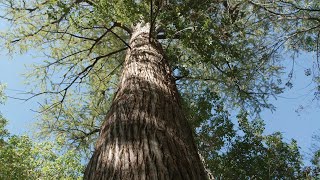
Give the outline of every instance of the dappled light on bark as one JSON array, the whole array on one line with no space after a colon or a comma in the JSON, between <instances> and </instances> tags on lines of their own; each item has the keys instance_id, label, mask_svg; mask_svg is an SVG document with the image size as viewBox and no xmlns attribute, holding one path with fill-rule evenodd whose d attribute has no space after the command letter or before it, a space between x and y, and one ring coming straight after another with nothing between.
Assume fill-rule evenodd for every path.
<instances>
[{"instance_id":1,"label":"dappled light on bark","mask_svg":"<svg viewBox=\"0 0 320 180\"><path fill-rule=\"evenodd\" d=\"M131 48L127 53L121 80L119 84L118 90L100 132L100 136L96 145L96 149L87 167L85 174L85 179L206 179L206 175L200 160L192 135L191 129L182 110L178 92L167 61L160 44L154 39L149 40L149 25L144 25L138 24L134 29L130 43Z\"/></svg>"}]
</instances>

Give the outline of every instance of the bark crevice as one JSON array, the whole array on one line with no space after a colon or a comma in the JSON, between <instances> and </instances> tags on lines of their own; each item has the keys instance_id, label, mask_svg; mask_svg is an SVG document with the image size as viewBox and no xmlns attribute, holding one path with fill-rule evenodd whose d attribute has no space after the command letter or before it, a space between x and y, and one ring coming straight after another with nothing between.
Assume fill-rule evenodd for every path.
<instances>
[{"instance_id":1,"label":"bark crevice","mask_svg":"<svg viewBox=\"0 0 320 180\"><path fill-rule=\"evenodd\" d=\"M139 24L133 28L132 37L129 44L132 49L128 49L120 83L119 88L100 131L100 136L97 142L95 151L85 171L85 179L135 179L139 180L148 179L155 179L164 180L168 179L183 180L191 179L194 180L200 180L207 179L204 169L201 162L192 136L192 132L184 115L179 100L179 95L166 58L160 44L155 40L149 38L149 32L150 26Z\"/></svg>"}]
</instances>

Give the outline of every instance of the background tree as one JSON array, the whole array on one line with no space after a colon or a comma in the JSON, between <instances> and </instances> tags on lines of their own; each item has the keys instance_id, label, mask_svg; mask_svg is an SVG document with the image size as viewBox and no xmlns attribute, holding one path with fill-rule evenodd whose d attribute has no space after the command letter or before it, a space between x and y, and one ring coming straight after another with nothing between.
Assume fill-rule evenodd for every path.
<instances>
[{"instance_id":1,"label":"background tree","mask_svg":"<svg viewBox=\"0 0 320 180\"><path fill-rule=\"evenodd\" d=\"M234 179L240 178L241 179L299 179L301 174L302 160L297 143L293 140L289 143L284 142L281 132L276 132L270 135L264 135L264 122L260 119L256 119L249 123L245 113L238 116L240 123L238 129L234 129L234 125L228 118L223 120L230 122L226 123L221 123L221 117L218 117L212 120L211 123L203 125L202 131L198 133L199 142L199 149L207 161L206 162L208 167L217 179L221 178ZM232 131L227 131L223 129L226 124L233 125ZM210 133L207 132L210 128Z\"/></svg>"},{"instance_id":2,"label":"background tree","mask_svg":"<svg viewBox=\"0 0 320 180\"><path fill-rule=\"evenodd\" d=\"M5 128L7 121L1 114L0 117L0 179L16 180L17 179L81 179L83 172L83 166L79 154L76 153L75 149L63 150L61 144L65 140L61 139L57 143L45 142L37 143L27 136L23 135L24 136L11 135ZM0 84L0 104L4 103L3 85Z\"/></svg>"},{"instance_id":3,"label":"background tree","mask_svg":"<svg viewBox=\"0 0 320 180\"><path fill-rule=\"evenodd\" d=\"M81 165L81 161L80 157L76 154L74 149L66 152L61 150L60 144L56 144L49 142L35 143L27 136L21 136L11 135L7 133L7 134L1 136L0 161L1 165L0 170L0 178L3 179L73 179L81 179L83 170L83 165ZM1 117L1 128L5 128L2 126L5 124L6 120Z\"/></svg>"},{"instance_id":4,"label":"background tree","mask_svg":"<svg viewBox=\"0 0 320 180\"><path fill-rule=\"evenodd\" d=\"M304 177L307 179L319 179L320 177L320 148L319 143L320 138L318 132L313 137L312 151L311 158L311 165L305 166L303 169L302 177Z\"/></svg>"}]
</instances>

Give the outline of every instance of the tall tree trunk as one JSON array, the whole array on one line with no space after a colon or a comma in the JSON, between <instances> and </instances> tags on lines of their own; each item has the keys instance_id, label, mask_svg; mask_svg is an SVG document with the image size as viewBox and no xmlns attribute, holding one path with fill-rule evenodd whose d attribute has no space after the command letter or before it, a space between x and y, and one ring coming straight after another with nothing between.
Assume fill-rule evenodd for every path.
<instances>
[{"instance_id":1,"label":"tall tree trunk","mask_svg":"<svg viewBox=\"0 0 320 180\"><path fill-rule=\"evenodd\" d=\"M127 52L119 88L100 132L100 136L97 142L95 151L85 171L85 179L97 179L126 180L135 179L139 180L150 179L159 179L164 180L169 179L180 180L197 179L202 180L207 179L205 172L199 157L192 133L181 106L179 95L166 58L160 44L154 39L149 40L149 32L150 26L147 24L139 24L135 26L130 42L131 48Z\"/></svg>"}]
</instances>

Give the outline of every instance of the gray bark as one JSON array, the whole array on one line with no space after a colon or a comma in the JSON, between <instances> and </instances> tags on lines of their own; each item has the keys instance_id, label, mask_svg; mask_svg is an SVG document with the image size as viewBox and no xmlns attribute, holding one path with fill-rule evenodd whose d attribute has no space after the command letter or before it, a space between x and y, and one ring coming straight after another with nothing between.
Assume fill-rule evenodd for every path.
<instances>
[{"instance_id":1,"label":"gray bark","mask_svg":"<svg viewBox=\"0 0 320 180\"><path fill-rule=\"evenodd\" d=\"M139 24L134 27L131 39L129 43L131 47L127 52L121 79L118 90L100 132L100 136L97 142L94 153L85 171L85 179L106 179L117 180L138 179L136 180L152 179L167 180L165 179L184 180L192 179L195 180L202 180L207 179L204 169L199 157L195 143L193 139L192 132L182 109L179 95L166 58L160 44L154 39L149 40L149 24L143 25Z\"/></svg>"}]
</instances>

